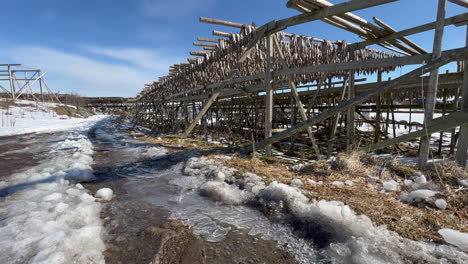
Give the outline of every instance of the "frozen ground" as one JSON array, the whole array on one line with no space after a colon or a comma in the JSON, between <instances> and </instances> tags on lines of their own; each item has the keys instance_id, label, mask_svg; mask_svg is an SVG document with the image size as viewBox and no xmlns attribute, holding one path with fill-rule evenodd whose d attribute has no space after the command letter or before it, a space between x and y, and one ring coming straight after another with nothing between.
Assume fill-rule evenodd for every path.
<instances>
[{"instance_id":1,"label":"frozen ground","mask_svg":"<svg viewBox=\"0 0 468 264\"><path fill-rule=\"evenodd\" d=\"M51 132L64 130L85 124L92 120L96 121L103 117L98 116L94 116L87 118L73 118L63 115L57 115L53 108L62 104L50 103L37 103L32 101L22 100L16 100L14 105L10 106L6 109L0 108L0 136L13 135L36 132ZM67 106L71 108L75 106Z\"/></svg>"},{"instance_id":2,"label":"frozen ground","mask_svg":"<svg viewBox=\"0 0 468 264\"><path fill-rule=\"evenodd\" d=\"M39 164L0 180L0 226L0 263L104 263L103 253L105 246L101 238L102 224L99 216L100 210L100 205L78 182L91 179L93 175L91 167L92 163L93 145L88 139L87 132L97 121L105 116L98 116L62 124L63 120L59 120L53 128L47 127L48 122L42 123L43 130L52 131L67 129L67 131L58 134L48 140L39 142L32 142L31 147L42 153L46 153L47 158ZM27 126L23 126L22 131L32 132ZM30 151L30 148L16 150L15 152Z\"/></svg>"}]
</instances>

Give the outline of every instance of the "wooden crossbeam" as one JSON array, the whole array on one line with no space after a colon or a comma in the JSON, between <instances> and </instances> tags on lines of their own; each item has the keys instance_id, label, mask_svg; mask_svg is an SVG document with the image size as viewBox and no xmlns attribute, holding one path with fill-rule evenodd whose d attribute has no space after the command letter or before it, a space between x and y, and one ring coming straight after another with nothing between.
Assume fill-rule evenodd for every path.
<instances>
[{"instance_id":1,"label":"wooden crossbeam","mask_svg":"<svg viewBox=\"0 0 468 264\"><path fill-rule=\"evenodd\" d=\"M429 23L418 26L404 30L399 31L385 36L356 43L349 45L349 49L360 49L370 45L380 43L388 40L400 38L402 37L419 33L434 29L436 25L436 22ZM444 25L446 26L459 23L468 20L468 13L463 14L459 15L448 18L444 20Z\"/></svg>"},{"instance_id":2,"label":"wooden crossbeam","mask_svg":"<svg viewBox=\"0 0 468 264\"><path fill-rule=\"evenodd\" d=\"M406 80L420 76L432 70L440 67L452 61L468 55L468 48L453 50L436 60L431 62L428 64L418 68L400 77L379 86L362 94L356 96L347 101L342 103L304 121L293 126L285 131L281 132L259 142L252 146L243 149L241 152L245 154L249 153L254 149L262 149L264 146L275 143L283 139L301 131L311 125L316 124L325 120L332 116L337 114L365 101L374 96L388 91L404 82Z\"/></svg>"},{"instance_id":3,"label":"wooden crossbeam","mask_svg":"<svg viewBox=\"0 0 468 264\"><path fill-rule=\"evenodd\" d=\"M208 38L202 37L198 37L197 40L199 41L210 42L219 43L220 41L220 39Z\"/></svg>"},{"instance_id":4,"label":"wooden crossbeam","mask_svg":"<svg viewBox=\"0 0 468 264\"><path fill-rule=\"evenodd\" d=\"M365 151L370 152L387 147L393 145L423 137L429 134L429 135L435 133L448 130L455 127L468 123L468 111L464 110L447 115L437 118L431 120L424 129L423 129L403 135L393 138L374 144L367 146L361 147L360 149Z\"/></svg>"}]
</instances>

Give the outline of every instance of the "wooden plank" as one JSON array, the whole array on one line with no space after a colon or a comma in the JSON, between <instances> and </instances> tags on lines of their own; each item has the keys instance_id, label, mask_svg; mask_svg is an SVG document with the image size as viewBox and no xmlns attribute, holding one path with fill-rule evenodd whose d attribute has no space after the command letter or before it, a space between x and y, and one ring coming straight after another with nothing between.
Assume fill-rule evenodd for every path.
<instances>
[{"instance_id":1,"label":"wooden plank","mask_svg":"<svg viewBox=\"0 0 468 264\"><path fill-rule=\"evenodd\" d=\"M372 97L390 90L409 79L417 77L439 67L468 54L468 48L464 48L462 49L454 50L441 58L401 76L398 78L387 82L378 87L356 96L352 99L342 103L311 118L306 121L297 124L285 131L277 134L267 139L261 141L252 146L243 149L241 152L246 154L252 151L253 147L260 149L268 144L272 144L281 140L306 128L306 127L323 121L330 117L355 105L363 102Z\"/></svg>"},{"instance_id":2,"label":"wooden plank","mask_svg":"<svg viewBox=\"0 0 468 264\"><path fill-rule=\"evenodd\" d=\"M468 8L468 0L447 0L455 4L462 6L466 8Z\"/></svg>"},{"instance_id":3,"label":"wooden plank","mask_svg":"<svg viewBox=\"0 0 468 264\"><path fill-rule=\"evenodd\" d=\"M400 1L398 0L375 0L371 1L365 0L353 0L351 1L342 3L328 7L323 8L313 12L298 15L277 21L274 27L269 28L268 33L274 33L285 29L292 26L312 21L330 17L346 13L388 3L393 2Z\"/></svg>"},{"instance_id":4,"label":"wooden plank","mask_svg":"<svg viewBox=\"0 0 468 264\"><path fill-rule=\"evenodd\" d=\"M272 64L273 66L273 36L271 35L266 37L266 50L267 54L266 63L266 67L267 77L265 80L267 89L265 99L265 106L264 135L266 139L272 136L273 107L273 99L274 91L272 85L272 81L273 81L271 72L273 71ZM265 156L272 156L272 150L271 145L265 145Z\"/></svg>"},{"instance_id":5,"label":"wooden plank","mask_svg":"<svg viewBox=\"0 0 468 264\"><path fill-rule=\"evenodd\" d=\"M441 117L433 119L428 123L427 128L427 133L435 133L453 128L464 124L468 124L468 111L464 110ZM374 144L359 148L362 150L369 152L384 148L393 145L412 140L422 137L426 135L426 129L422 129L420 130L403 135L390 139Z\"/></svg>"},{"instance_id":6,"label":"wooden plank","mask_svg":"<svg viewBox=\"0 0 468 264\"><path fill-rule=\"evenodd\" d=\"M356 49L360 49L373 44L379 43L393 39L397 39L402 37L419 33L434 29L436 25L436 22L429 23L418 26L404 30L385 36L356 43L349 45L350 48ZM463 14L459 15L448 18L444 21L445 26L455 24L468 19L468 13Z\"/></svg>"},{"instance_id":7,"label":"wooden plank","mask_svg":"<svg viewBox=\"0 0 468 264\"><path fill-rule=\"evenodd\" d=\"M424 126L427 126L428 122L433 119L434 112L437 96L436 96L438 84L439 73L439 69L435 68L430 72L430 76L428 86L425 97L425 103ZM441 54L443 34L444 28L444 21L446 10L446 4L447 0L438 0L438 4L436 24L433 45L432 57L431 60L435 60L440 58ZM428 134L421 138L419 153L418 168L423 169L426 167L430 149L430 144L431 136L432 135Z\"/></svg>"},{"instance_id":8,"label":"wooden plank","mask_svg":"<svg viewBox=\"0 0 468 264\"><path fill-rule=\"evenodd\" d=\"M197 37L198 42L199 41L210 42L219 43L220 41L220 39L210 38L201 37Z\"/></svg>"},{"instance_id":9,"label":"wooden plank","mask_svg":"<svg viewBox=\"0 0 468 264\"><path fill-rule=\"evenodd\" d=\"M455 157L458 164L462 166L466 166L467 155L468 145L468 124L465 124L460 127L459 139L458 139L456 156ZM462 109L467 111L468 107L468 59L465 57L464 64L464 77L462 95ZM468 24L466 27L466 45L468 48Z\"/></svg>"},{"instance_id":10,"label":"wooden plank","mask_svg":"<svg viewBox=\"0 0 468 264\"><path fill-rule=\"evenodd\" d=\"M200 22L205 23L219 25L225 26L238 28L242 28L244 25L240 23L237 23L223 20L208 18L204 17L200 17L199 20Z\"/></svg>"},{"instance_id":11,"label":"wooden plank","mask_svg":"<svg viewBox=\"0 0 468 264\"><path fill-rule=\"evenodd\" d=\"M406 44L417 51L422 54L424 54L428 53L427 51L412 41L405 37L401 37L397 39L399 39ZM391 33L394 33L398 31L388 25L381 20L375 17L373 17L373 20L379 25Z\"/></svg>"}]
</instances>

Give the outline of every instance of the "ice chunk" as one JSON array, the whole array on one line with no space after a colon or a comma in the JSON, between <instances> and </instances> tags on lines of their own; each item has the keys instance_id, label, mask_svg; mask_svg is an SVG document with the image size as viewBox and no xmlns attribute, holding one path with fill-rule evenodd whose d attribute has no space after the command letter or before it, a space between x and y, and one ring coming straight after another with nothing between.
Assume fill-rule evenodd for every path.
<instances>
[{"instance_id":1,"label":"ice chunk","mask_svg":"<svg viewBox=\"0 0 468 264\"><path fill-rule=\"evenodd\" d=\"M427 182L427 180L425 176L423 175L420 176L415 179L415 182L418 184L423 184Z\"/></svg>"},{"instance_id":2,"label":"ice chunk","mask_svg":"<svg viewBox=\"0 0 468 264\"><path fill-rule=\"evenodd\" d=\"M226 204L230 204L234 205L241 204L248 200L252 196L248 192L240 190L235 186L230 185L224 182L214 181L208 181L200 187L200 193L217 201L221 201Z\"/></svg>"},{"instance_id":3,"label":"ice chunk","mask_svg":"<svg viewBox=\"0 0 468 264\"><path fill-rule=\"evenodd\" d=\"M424 190L416 190L409 193L406 193L399 196L399 198L400 200L405 202L410 203L421 201L428 198L433 196L439 192L435 191L429 190L422 189Z\"/></svg>"},{"instance_id":4,"label":"ice chunk","mask_svg":"<svg viewBox=\"0 0 468 264\"><path fill-rule=\"evenodd\" d=\"M301 180L299 179L293 179L290 184L291 186L299 188L303 186L303 184Z\"/></svg>"},{"instance_id":5,"label":"ice chunk","mask_svg":"<svg viewBox=\"0 0 468 264\"><path fill-rule=\"evenodd\" d=\"M459 178L458 180L457 178L457 183L465 187L468 187L468 179L463 179Z\"/></svg>"},{"instance_id":6,"label":"ice chunk","mask_svg":"<svg viewBox=\"0 0 468 264\"><path fill-rule=\"evenodd\" d=\"M399 184L394 180L391 180L383 182L383 187L385 191L390 192L394 192L399 190L400 188Z\"/></svg>"},{"instance_id":7,"label":"ice chunk","mask_svg":"<svg viewBox=\"0 0 468 264\"><path fill-rule=\"evenodd\" d=\"M104 200L109 201L111 200L113 196L113 192L112 189L108 188L102 188L98 190L95 195L96 198L100 198Z\"/></svg>"},{"instance_id":8,"label":"ice chunk","mask_svg":"<svg viewBox=\"0 0 468 264\"><path fill-rule=\"evenodd\" d=\"M338 186L343 186L344 184L344 182L340 181L334 181L330 184Z\"/></svg>"},{"instance_id":9,"label":"ice chunk","mask_svg":"<svg viewBox=\"0 0 468 264\"><path fill-rule=\"evenodd\" d=\"M443 238L446 242L452 245L454 245L466 252L468 252L468 234L454 230L450 229L440 229L438 232Z\"/></svg>"},{"instance_id":10,"label":"ice chunk","mask_svg":"<svg viewBox=\"0 0 468 264\"><path fill-rule=\"evenodd\" d=\"M404 180L404 185L408 187L410 187L414 185L414 182L411 180L408 179Z\"/></svg>"},{"instance_id":11,"label":"ice chunk","mask_svg":"<svg viewBox=\"0 0 468 264\"><path fill-rule=\"evenodd\" d=\"M441 210L445 210L447 207L447 202L443 199L439 199L435 200L435 205Z\"/></svg>"}]
</instances>

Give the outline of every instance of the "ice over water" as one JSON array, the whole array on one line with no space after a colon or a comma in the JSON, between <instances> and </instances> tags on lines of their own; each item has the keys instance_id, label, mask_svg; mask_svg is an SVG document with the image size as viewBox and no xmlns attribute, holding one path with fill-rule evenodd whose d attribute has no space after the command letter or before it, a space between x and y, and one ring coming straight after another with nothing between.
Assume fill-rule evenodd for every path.
<instances>
[{"instance_id":1,"label":"ice over water","mask_svg":"<svg viewBox=\"0 0 468 264\"><path fill-rule=\"evenodd\" d=\"M8 182L4 182L0 187L9 191L0 201L0 263L105 263L102 253L106 249L101 236L103 229L99 215L101 206L78 182L91 179L93 175L91 166L93 161L92 156L93 152L92 145L85 133L98 119L92 119L88 122L66 133L53 144L50 151L49 159L39 165L10 177Z\"/></svg>"}]
</instances>

